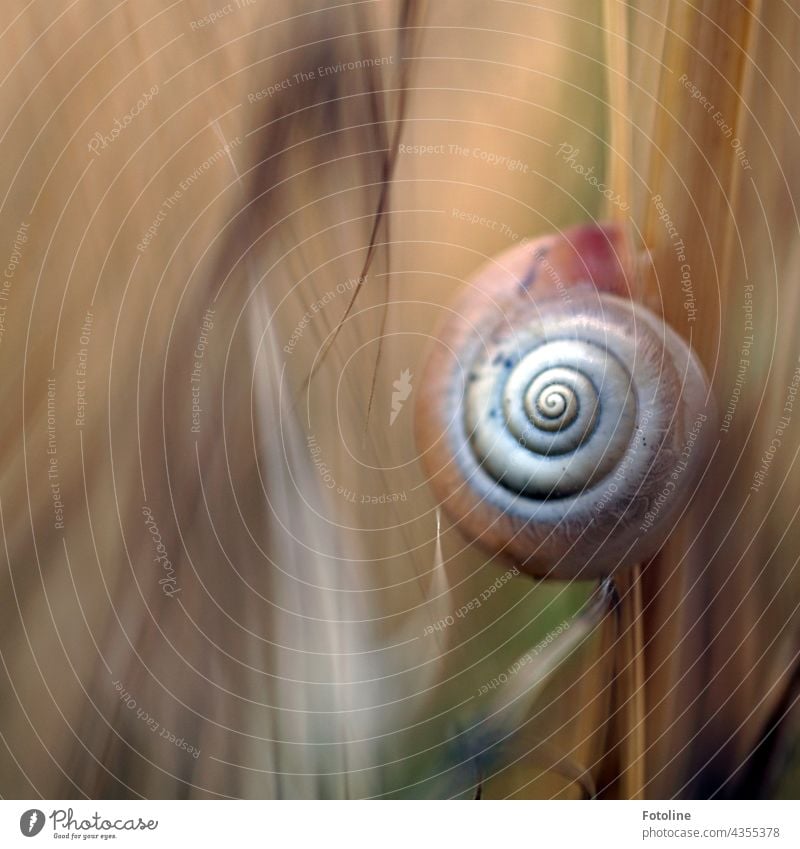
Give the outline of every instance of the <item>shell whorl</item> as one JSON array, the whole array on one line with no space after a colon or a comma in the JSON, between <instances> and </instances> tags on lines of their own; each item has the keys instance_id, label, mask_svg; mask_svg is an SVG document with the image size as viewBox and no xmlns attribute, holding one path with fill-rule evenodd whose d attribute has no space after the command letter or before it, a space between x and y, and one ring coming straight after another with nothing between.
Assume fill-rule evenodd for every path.
<instances>
[{"instance_id":1,"label":"shell whorl","mask_svg":"<svg viewBox=\"0 0 800 849\"><path fill-rule=\"evenodd\" d=\"M580 301L565 309L559 303L543 305L547 313L502 338L494 338L491 346L480 353L469 374L465 394L466 431L473 448L484 469L511 491L534 498L573 496L607 475L617 465L631 438L636 419L638 397L623 359L612 348L625 349L624 322L607 321L610 315L625 307L609 302L610 295L604 305L605 323L587 321Z\"/></svg>"},{"instance_id":2,"label":"shell whorl","mask_svg":"<svg viewBox=\"0 0 800 849\"><path fill-rule=\"evenodd\" d=\"M417 417L419 445L431 485L447 511L469 536L493 551L502 551L535 576L563 578L602 576L653 554L666 537L696 484L707 455L709 406L707 380L696 358L680 337L649 310L619 295L614 279L604 292L586 273L570 280L565 263L550 264L551 277L563 271L556 287L530 276L530 266L543 258L542 250L515 248L499 265L484 270L443 327L426 369Z\"/></svg>"}]
</instances>

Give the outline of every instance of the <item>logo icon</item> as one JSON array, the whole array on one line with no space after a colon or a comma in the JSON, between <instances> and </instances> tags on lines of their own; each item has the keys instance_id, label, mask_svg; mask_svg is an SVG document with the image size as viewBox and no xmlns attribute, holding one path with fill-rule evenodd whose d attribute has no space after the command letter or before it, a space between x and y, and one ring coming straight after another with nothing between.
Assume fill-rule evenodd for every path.
<instances>
[{"instance_id":1,"label":"logo icon","mask_svg":"<svg viewBox=\"0 0 800 849\"><path fill-rule=\"evenodd\" d=\"M395 390L392 394L391 410L390 417L390 426L393 425L402 408L403 404L411 394L412 388L411 380L412 375L409 369L405 369L400 374L399 379L393 382L393 386Z\"/></svg>"},{"instance_id":2,"label":"logo icon","mask_svg":"<svg viewBox=\"0 0 800 849\"><path fill-rule=\"evenodd\" d=\"M37 836L44 826L45 822L45 816L42 810L36 809L31 809L24 812L20 818L20 829L23 835L30 837Z\"/></svg>"}]
</instances>

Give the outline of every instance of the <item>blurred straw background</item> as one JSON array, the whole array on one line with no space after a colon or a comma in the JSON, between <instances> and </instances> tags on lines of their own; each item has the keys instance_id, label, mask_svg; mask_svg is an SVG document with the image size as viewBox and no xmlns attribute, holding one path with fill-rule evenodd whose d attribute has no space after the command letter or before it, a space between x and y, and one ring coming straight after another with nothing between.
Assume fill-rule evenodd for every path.
<instances>
[{"instance_id":1,"label":"blurred straw background","mask_svg":"<svg viewBox=\"0 0 800 849\"><path fill-rule=\"evenodd\" d=\"M797 796L800 786L798 730L800 409L791 417L761 485L751 488L776 435L798 364L798 119L797 2L456 2L136 2L83 4L7 0L0 15L1 223L4 286L0 586L0 793L21 797L616 797ZM413 437L413 387L431 337L467 277L487 258L526 237L611 217L629 232L634 296L659 313L697 349L712 380L721 416L734 412L720 437L702 495L659 557L610 586L532 582L474 549L439 515L417 463ZM390 425L393 386L409 372L411 397ZM454 615L493 586L497 588L464 616ZM507 670L533 650L536 656L511 677Z\"/></svg>"}]
</instances>

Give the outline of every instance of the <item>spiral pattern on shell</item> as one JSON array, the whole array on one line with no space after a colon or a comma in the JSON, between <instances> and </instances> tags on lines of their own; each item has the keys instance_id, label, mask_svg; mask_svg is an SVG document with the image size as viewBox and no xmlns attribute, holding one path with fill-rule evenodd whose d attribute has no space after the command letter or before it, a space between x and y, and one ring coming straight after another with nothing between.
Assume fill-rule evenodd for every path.
<instances>
[{"instance_id":1,"label":"spiral pattern on shell","mask_svg":"<svg viewBox=\"0 0 800 849\"><path fill-rule=\"evenodd\" d=\"M511 255L511 273L487 272L459 305L441 331L423 377L424 394L418 408L418 441L431 485L445 508L467 534L489 549L510 555L522 568L535 576L565 578L603 576L653 554L668 534L696 484L706 462L710 411L707 382L702 367L684 341L648 309L586 280L570 281L568 288L537 284L516 271L523 257L531 264L531 253L517 248Z\"/></svg>"}]
</instances>

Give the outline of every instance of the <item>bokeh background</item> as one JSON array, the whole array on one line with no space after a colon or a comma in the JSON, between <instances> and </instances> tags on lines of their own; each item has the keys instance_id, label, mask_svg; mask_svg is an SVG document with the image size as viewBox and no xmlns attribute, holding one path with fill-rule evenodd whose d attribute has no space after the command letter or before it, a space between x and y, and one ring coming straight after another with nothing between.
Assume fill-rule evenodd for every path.
<instances>
[{"instance_id":1,"label":"bokeh background","mask_svg":"<svg viewBox=\"0 0 800 849\"><path fill-rule=\"evenodd\" d=\"M798 366L798 125L798 4L757 2L389 2L61 2L6 1L0 14L0 175L2 416L0 622L0 793L18 797L618 797L797 796L800 786L797 740L800 408L785 410ZM416 384L439 324L478 266L523 239L610 217L627 230L635 259L630 295L661 314L698 352L712 381L723 422L702 492L657 558L608 585L531 581L468 543L438 510L418 461L414 438ZM398 381L406 398L392 416ZM687 259L675 256L676 231Z\"/></svg>"}]
</instances>

